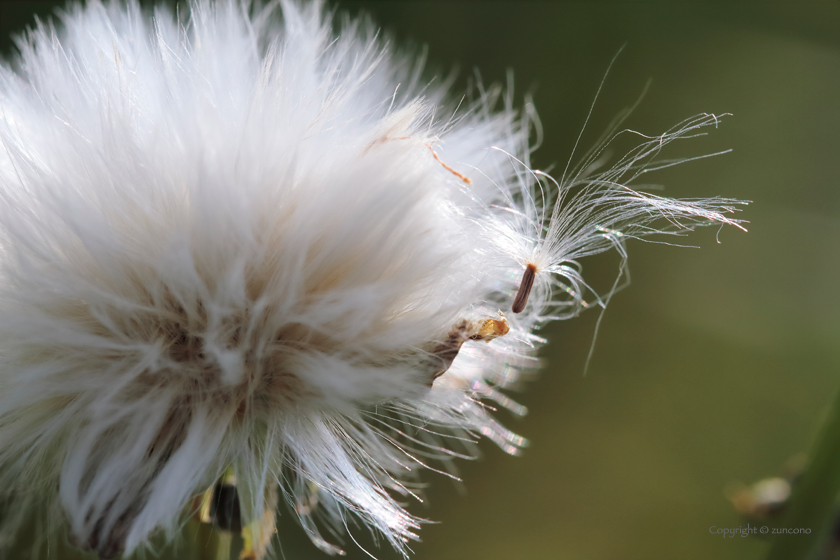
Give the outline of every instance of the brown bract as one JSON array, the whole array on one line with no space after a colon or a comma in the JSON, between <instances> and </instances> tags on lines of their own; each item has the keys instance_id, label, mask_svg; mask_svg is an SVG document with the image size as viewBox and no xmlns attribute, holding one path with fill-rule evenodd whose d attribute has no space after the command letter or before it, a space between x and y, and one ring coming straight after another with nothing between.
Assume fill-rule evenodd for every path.
<instances>
[{"instance_id":1,"label":"brown bract","mask_svg":"<svg viewBox=\"0 0 840 560\"><path fill-rule=\"evenodd\" d=\"M472 340L481 340L488 342L500 336L507 334L510 329L504 316L500 311L499 318L488 318L482 321L462 319L456 323L450 331L445 341L437 345L432 352L433 359L436 369L429 383L430 388L435 380L447 371L458 354L465 341Z\"/></svg>"}]
</instances>

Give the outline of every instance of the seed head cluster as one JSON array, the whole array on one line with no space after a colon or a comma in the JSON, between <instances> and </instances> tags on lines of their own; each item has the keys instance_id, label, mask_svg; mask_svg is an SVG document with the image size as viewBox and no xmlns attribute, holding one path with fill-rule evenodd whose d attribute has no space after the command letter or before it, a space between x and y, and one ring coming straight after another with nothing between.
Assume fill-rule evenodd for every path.
<instances>
[{"instance_id":1,"label":"seed head cluster","mask_svg":"<svg viewBox=\"0 0 840 560\"><path fill-rule=\"evenodd\" d=\"M531 106L519 112L502 88L481 88L465 100L424 78L420 59L394 50L368 21L334 17L321 2L275 1L261 6L226 0L195 0L178 13L162 7L145 13L136 1L104 3L68 6L57 25L40 23L18 39L19 55L0 66L0 496L5 505L0 545L7 545L30 515L68 530L76 544L105 558L141 548L155 532L174 535L186 516L198 514L203 494L236 486L237 522L249 531L255 558L266 554L278 501L286 501L317 547L335 554L353 517L405 553L421 522L402 505L418 489L418 470L448 468L450 458L473 454L474 442L483 435L514 455L525 442L491 417L491 403L524 412L501 392L537 363L538 327L607 300L589 290L578 259L615 248L624 256L626 239L680 233L706 223L738 225L732 199L674 200L632 189L637 176L658 167L662 148L719 122L715 115L699 115L658 136L639 136L638 147L612 165L604 165L604 150L616 136L638 133L615 129L582 163L555 179L529 167L535 119Z\"/></svg>"}]
</instances>

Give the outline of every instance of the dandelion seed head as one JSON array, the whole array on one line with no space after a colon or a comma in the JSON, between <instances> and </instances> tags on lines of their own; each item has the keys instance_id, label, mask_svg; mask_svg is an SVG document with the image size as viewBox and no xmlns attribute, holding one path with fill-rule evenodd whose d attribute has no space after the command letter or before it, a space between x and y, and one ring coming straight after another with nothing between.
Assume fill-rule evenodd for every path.
<instances>
[{"instance_id":1,"label":"dandelion seed head","mask_svg":"<svg viewBox=\"0 0 840 560\"><path fill-rule=\"evenodd\" d=\"M318 549L341 555L351 518L359 519L405 555L421 524L397 499L418 496L418 471L452 472L452 458L473 456L477 439L484 436L514 455L527 443L492 417L494 404L523 415L526 410L502 392L539 365L537 327L609 299L592 295L579 259L614 248L626 259L625 240L684 232L707 222L740 226L730 215L739 202L726 199L674 200L631 189L639 175L674 163L657 159L663 147L719 122L715 115L700 115L659 136L641 138L638 147L603 171L597 167L613 133L559 180L530 167L531 133L543 134L532 105L516 110L510 91L487 88L460 106L444 87L423 82L422 61L393 51L367 19L334 21L322 2L277 1L262 6L223 0L195 0L186 14L94 0L67 8L58 26L40 23L18 41L20 53L14 65L0 65L0 493L12 513L0 531L0 546L7 545L29 511L46 511L58 527L65 523L77 544L107 558L145 545L156 530L174 534L186 515L210 516L206 500L219 480L235 480L240 519L258 558L266 552L278 499L285 500Z\"/></svg>"}]
</instances>

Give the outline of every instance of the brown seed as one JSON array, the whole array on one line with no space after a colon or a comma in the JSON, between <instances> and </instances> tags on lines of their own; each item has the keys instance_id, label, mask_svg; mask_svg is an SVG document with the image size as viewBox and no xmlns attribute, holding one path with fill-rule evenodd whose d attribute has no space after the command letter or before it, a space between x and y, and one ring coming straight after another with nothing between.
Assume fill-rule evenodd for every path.
<instances>
[{"instance_id":1,"label":"brown seed","mask_svg":"<svg viewBox=\"0 0 840 560\"><path fill-rule=\"evenodd\" d=\"M536 271L536 267L532 264L528 264L523 275L520 286L513 303L512 308L512 313L519 313L523 311L527 303L535 279Z\"/></svg>"}]
</instances>

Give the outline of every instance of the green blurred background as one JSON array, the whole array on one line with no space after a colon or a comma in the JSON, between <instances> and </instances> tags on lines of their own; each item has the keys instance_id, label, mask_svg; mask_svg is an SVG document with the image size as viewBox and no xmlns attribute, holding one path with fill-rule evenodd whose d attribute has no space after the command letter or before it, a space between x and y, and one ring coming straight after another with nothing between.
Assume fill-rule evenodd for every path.
<instances>
[{"instance_id":1,"label":"green blurred background","mask_svg":"<svg viewBox=\"0 0 840 560\"><path fill-rule=\"evenodd\" d=\"M464 484L431 475L425 504L411 504L413 513L439 523L424 526L413 558L425 560L599 560L750 559L763 557L768 544L754 537L724 539L709 528L746 526L727 501L725 487L777 474L787 458L808 448L840 382L840 2L610 2L340 1L336 6L353 14L364 10L403 44L429 44L429 70L444 73L458 65L461 87L478 67L485 82L504 81L506 71L513 68L519 95L531 91L545 129L545 143L533 158L536 168L565 163L605 69L621 45L628 44L608 78L582 145L588 147L620 109L634 102L649 78L653 86L627 125L654 135L698 112L733 112L713 134L686 144L682 156L733 148L733 153L656 173L668 196L687 197L722 195L755 201L741 216L751 222L748 234L729 228L715 241L715 229L701 230L686 241L702 248L686 249L636 242L629 247L633 284L614 299L605 315L588 376L582 373L598 315L594 312L546 329L545 369L515 397L531 410L522 420L500 412L506 425L532 442L521 458L508 457L485 441L481 460L458 463ZM5 1L0 2L0 46L7 57L12 49L9 35L32 23L33 14L46 15L63 2ZM285 512L279 520L281 550L288 560L323 558ZM617 259L607 257L584 262L587 276L603 287L612 281ZM371 551L381 560L399 558L385 546ZM184 548L164 551L162 558L189 558ZM367 558L348 540L348 559ZM372 545L363 528L354 529L360 542ZM58 558L75 557L59 549Z\"/></svg>"}]
</instances>

